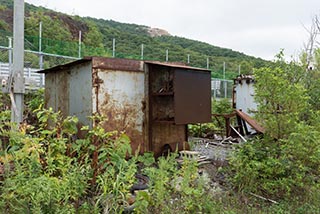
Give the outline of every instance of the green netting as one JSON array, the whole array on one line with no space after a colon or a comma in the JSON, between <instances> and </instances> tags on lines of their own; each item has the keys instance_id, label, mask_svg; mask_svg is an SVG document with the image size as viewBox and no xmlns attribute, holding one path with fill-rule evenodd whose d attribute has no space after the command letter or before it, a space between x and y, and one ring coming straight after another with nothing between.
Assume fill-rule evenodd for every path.
<instances>
[{"instance_id":1,"label":"green netting","mask_svg":"<svg viewBox=\"0 0 320 214\"><path fill-rule=\"evenodd\" d=\"M57 56L45 56L43 63L45 68L71 61L65 56L78 58L80 53L80 57L87 56L97 56L112 57L113 53L110 48L101 46L99 47L88 46L82 42L79 48L79 41L64 41L45 38L41 38L41 52L55 55ZM209 56L193 53L195 54L190 54L190 61L189 65L194 67L207 68L207 57L210 61L209 68L212 72L212 77L219 78L233 79L237 75L237 71L227 71L224 76L222 65L223 60L220 56L214 58ZM143 56L143 60L166 61L166 47L157 46L152 49L145 45ZM115 57L140 60L141 58L141 46L138 45L134 48L125 47L120 44L118 50L116 45ZM25 35L25 50L37 52L39 51L39 37L35 36ZM185 56L180 54L182 50L171 48L169 51L169 62L182 62L187 64L187 53ZM0 29L0 46L7 47L9 46L9 42L8 37L12 37L12 32L2 31ZM39 54L26 54L28 63L38 67L39 65ZM2 51L0 61L7 61L8 55ZM107 45L112 45L109 42Z\"/></svg>"}]
</instances>

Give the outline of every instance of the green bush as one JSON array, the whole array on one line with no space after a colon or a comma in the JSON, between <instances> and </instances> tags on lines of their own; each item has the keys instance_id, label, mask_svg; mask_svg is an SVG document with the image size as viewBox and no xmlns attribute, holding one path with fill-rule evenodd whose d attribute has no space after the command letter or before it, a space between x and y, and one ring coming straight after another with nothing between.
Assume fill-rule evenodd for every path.
<instances>
[{"instance_id":1,"label":"green bush","mask_svg":"<svg viewBox=\"0 0 320 214\"><path fill-rule=\"evenodd\" d=\"M240 146L237 150L230 158L230 180L233 185L238 191L246 193L254 193L274 199L286 202L292 199L292 203L284 207L299 206L303 211L308 208L301 208L301 204L306 203L312 207L319 201L319 195L309 191L319 191L320 167L320 144L319 119L314 109L310 108L309 101L310 98L306 92L304 79L293 76L293 72L297 69L295 65L287 64L280 61L277 68L266 68L254 71L256 80L255 84L256 98L259 104L257 117L267 130L262 138L255 138ZM301 203L295 203L297 197Z\"/></svg>"}]
</instances>

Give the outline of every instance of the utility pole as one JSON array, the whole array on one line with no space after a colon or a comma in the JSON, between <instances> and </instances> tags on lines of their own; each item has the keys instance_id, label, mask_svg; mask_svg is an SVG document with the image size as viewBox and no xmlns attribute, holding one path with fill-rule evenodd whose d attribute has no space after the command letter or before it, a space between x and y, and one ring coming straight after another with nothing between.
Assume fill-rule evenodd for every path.
<instances>
[{"instance_id":1,"label":"utility pole","mask_svg":"<svg viewBox=\"0 0 320 214\"><path fill-rule=\"evenodd\" d=\"M13 45L13 67L11 73L13 77L13 92L10 85L10 96L12 101L11 114L11 121L18 124L23 121L23 117L24 95L25 91L24 68L24 0L14 0L14 21L13 25L14 27L13 32L14 36Z\"/></svg>"},{"instance_id":2,"label":"utility pole","mask_svg":"<svg viewBox=\"0 0 320 214\"><path fill-rule=\"evenodd\" d=\"M82 31L79 31L78 47L78 57L80 60L81 56L81 45L82 35Z\"/></svg>"},{"instance_id":3,"label":"utility pole","mask_svg":"<svg viewBox=\"0 0 320 214\"><path fill-rule=\"evenodd\" d=\"M207 68L209 71L209 58L207 58Z\"/></svg>"},{"instance_id":4,"label":"utility pole","mask_svg":"<svg viewBox=\"0 0 320 214\"><path fill-rule=\"evenodd\" d=\"M223 62L223 79L225 79L225 74L226 64L227 63Z\"/></svg>"},{"instance_id":5,"label":"utility pole","mask_svg":"<svg viewBox=\"0 0 320 214\"><path fill-rule=\"evenodd\" d=\"M141 60L145 59L144 58L144 44L141 44Z\"/></svg>"},{"instance_id":6,"label":"utility pole","mask_svg":"<svg viewBox=\"0 0 320 214\"><path fill-rule=\"evenodd\" d=\"M166 53L166 62L168 62L169 58L169 50L167 48Z\"/></svg>"},{"instance_id":7,"label":"utility pole","mask_svg":"<svg viewBox=\"0 0 320 214\"><path fill-rule=\"evenodd\" d=\"M116 44L115 43L116 41L114 37L113 39L113 46L112 53L112 57L115 58L115 46Z\"/></svg>"},{"instance_id":8,"label":"utility pole","mask_svg":"<svg viewBox=\"0 0 320 214\"><path fill-rule=\"evenodd\" d=\"M188 54L187 57L187 64L190 64L190 54Z\"/></svg>"},{"instance_id":9,"label":"utility pole","mask_svg":"<svg viewBox=\"0 0 320 214\"><path fill-rule=\"evenodd\" d=\"M226 64L227 63L223 62L223 72L224 86L224 94L225 96L223 97L227 98L227 82L225 78Z\"/></svg>"},{"instance_id":10,"label":"utility pole","mask_svg":"<svg viewBox=\"0 0 320 214\"><path fill-rule=\"evenodd\" d=\"M43 68L43 61L42 46L42 23L40 20L39 27L39 69L42 70ZM44 74L40 74L40 87L42 88L44 85Z\"/></svg>"}]
</instances>

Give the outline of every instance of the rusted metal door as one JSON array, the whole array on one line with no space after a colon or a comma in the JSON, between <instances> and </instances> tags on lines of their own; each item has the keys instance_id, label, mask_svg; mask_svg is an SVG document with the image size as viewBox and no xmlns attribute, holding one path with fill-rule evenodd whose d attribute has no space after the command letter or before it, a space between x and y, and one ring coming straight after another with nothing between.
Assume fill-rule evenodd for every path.
<instances>
[{"instance_id":1,"label":"rusted metal door","mask_svg":"<svg viewBox=\"0 0 320 214\"><path fill-rule=\"evenodd\" d=\"M201 123L206 122L211 122L211 81L210 72L176 69L174 76L174 100L175 124Z\"/></svg>"}]
</instances>

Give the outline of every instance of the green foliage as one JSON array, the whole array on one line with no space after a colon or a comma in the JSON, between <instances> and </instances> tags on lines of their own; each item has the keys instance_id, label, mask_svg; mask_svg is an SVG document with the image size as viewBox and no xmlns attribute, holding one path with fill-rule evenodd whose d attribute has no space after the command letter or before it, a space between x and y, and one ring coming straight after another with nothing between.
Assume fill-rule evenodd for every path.
<instances>
[{"instance_id":1,"label":"green foliage","mask_svg":"<svg viewBox=\"0 0 320 214\"><path fill-rule=\"evenodd\" d=\"M189 124L188 127L188 135L194 137L205 137L209 134L215 132L217 130L217 126L213 123L203 123L201 124Z\"/></svg>"},{"instance_id":2,"label":"green foliage","mask_svg":"<svg viewBox=\"0 0 320 214\"><path fill-rule=\"evenodd\" d=\"M0 30L3 30L8 31L9 29L9 25L5 22L2 20L0 20ZM1 9L0 7L0 11L1 13Z\"/></svg>"},{"instance_id":3,"label":"green foliage","mask_svg":"<svg viewBox=\"0 0 320 214\"><path fill-rule=\"evenodd\" d=\"M144 59L148 60L165 61L166 50L169 49L169 61L187 63L187 55L190 54L190 65L193 66L207 68L207 57L210 61L209 66L212 71L212 76L218 78L223 78L223 63L226 62L226 79L233 79L238 73L238 65L242 65L242 73L246 73L251 72L252 68L258 68L272 63L270 62L228 49L218 47L202 42L174 36L161 36L151 37L148 31L149 27L133 24L120 23L112 20L105 20L86 17L70 16L40 7L36 7L26 3L26 19L25 24L26 48L31 50L38 51L39 47L39 38L37 37L39 32L39 22L42 21L42 51L48 53L78 57L78 34L81 29L83 41L81 49L81 56L111 56L112 42L114 37L116 40L116 57L134 59L141 59L141 44L144 44ZM5 20L0 20L0 27L5 30L12 29L12 23L5 23ZM7 7L6 11L10 11L12 7L12 1L6 0L1 0L1 4ZM58 64L50 61L49 66L57 65ZM36 65L31 59L32 65Z\"/></svg>"},{"instance_id":4,"label":"green foliage","mask_svg":"<svg viewBox=\"0 0 320 214\"><path fill-rule=\"evenodd\" d=\"M312 210L307 207L300 206L305 203L312 208L319 199L319 195L314 194L309 190L316 191L319 187L318 181L320 177L320 144L319 119L317 109L312 108L310 104L310 98L307 93L308 79L303 72L303 68L294 63L283 63L281 51L276 62L276 67L255 70L255 93L256 99L259 104L257 117L266 129L266 132L262 139L258 138L253 139L249 142L240 146L230 159L230 180L237 189L246 193L251 192L263 195L270 198L282 200L288 200L292 198L294 206L299 206L301 210ZM299 203L295 204L297 198ZM310 194L315 196L310 198Z\"/></svg>"},{"instance_id":5,"label":"green foliage","mask_svg":"<svg viewBox=\"0 0 320 214\"><path fill-rule=\"evenodd\" d=\"M138 162L142 163L144 167L142 170L150 179L148 192L140 191L136 197L135 208L136 213L169 213L173 210L180 213L211 212L214 208L214 204L207 204L208 198L214 199L208 195L207 182L204 177L199 176L196 162L186 159L179 170L175 159L177 154L172 154L167 158L159 158L156 169L153 154L149 153L139 156L127 157L131 153L130 140L125 134L114 132L105 132L101 126L103 118L94 116L95 126L91 129L84 127L87 132L85 139L77 139L73 136L77 133L77 118L73 117L62 118L60 114L48 109L37 108L35 112L38 123L34 125L24 124L17 128L4 129L0 127L0 136L9 138L9 145L1 153L1 161L5 168L0 185L0 211L12 213L122 213L125 207L129 206L128 201L131 186L136 182L135 176L138 171ZM37 101L37 95L35 99L28 102L28 107L42 106Z\"/></svg>"},{"instance_id":6,"label":"green foliage","mask_svg":"<svg viewBox=\"0 0 320 214\"><path fill-rule=\"evenodd\" d=\"M303 85L299 82L291 82L286 71L280 68L273 68L275 69L267 68L256 70L255 75L256 81L255 85L256 91L256 101L260 104L259 111L262 113L257 115L259 119L272 137L279 139L287 137L289 133L293 131L295 123L296 123L301 119L302 115L306 110L308 106L308 102L309 97L307 95Z\"/></svg>"},{"instance_id":7,"label":"green foliage","mask_svg":"<svg viewBox=\"0 0 320 214\"><path fill-rule=\"evenodd\" d=\"M19 129L0 127L0 136L9 138L9 145L1 151L1 161L5 166L4 179L0 186L1 197L0 208L1 212L20 213L74 213L78 212L91 213L93 209L98 212L105 210L117 212L121 211L123 205L130 187L135 180L134 175L136 171L135 158L125 159L126 155L130 152L130 140L126 135L113 132L104 132L98 123L94 129L88 131L87 137L83 139L75 139L73 135L77 133L77 118L69 117L63 119L59 113L55 113L50 109L46 110L39 108L36 112L38 124L34 126L26 124L21 125ZM38 105L37 100L33 100L28 103L31 108ZM8 119L4 119L5 124L9 125ZM97 154L97 159L90 158Z\"/></svg>"},{"instance_id":8,"label":"green foliage","mask_svg":"<svg viewBox=\"0 0 320 214\"><path fill-rule=\"evenodd\" d=\"M225 98L223 99L218 100L216 99L212 100L212 113L215 114L229 114L233 112L233 109L231 104L230 99Z\"/></svg>"},{"instance_id":9,"label":"green foliage","mask_svg":"<svg viewBox=\"0 0 320 214\"><path fill-rule=\"evenodd\" d=\"M156 168L147 168L143 171L149 176L151 182L149 185L148 192L140 191L137 196L136 208L135 209L136 213L210 213L214 213L216 209L216 205L213 200L213 195L211 195L206 187L208 181L203 177L198 174L198 169L197 164L194 160L185 159L180 169L177 168L176 155L175 153L166 157L160 157L157 163L158 167Z\"/></svg>"}]
</instances>

